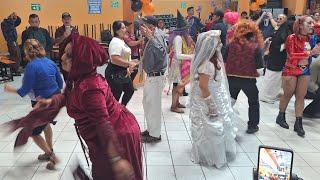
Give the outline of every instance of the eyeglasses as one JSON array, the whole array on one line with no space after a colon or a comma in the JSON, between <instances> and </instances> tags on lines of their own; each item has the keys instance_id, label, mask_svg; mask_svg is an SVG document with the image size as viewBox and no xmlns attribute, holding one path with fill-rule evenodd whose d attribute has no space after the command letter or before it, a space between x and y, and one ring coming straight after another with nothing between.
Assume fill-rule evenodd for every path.
<instances>
[{"instance_id":1,"label":"eyeglasses","mask_svg":"<svg viewBox=\"0 0 320 180\"><path fill-rule=\"evenodd\" d=\"M278 17L277 20L283 20L283 18L282 17Z\"/></svg>"}]
</instances>

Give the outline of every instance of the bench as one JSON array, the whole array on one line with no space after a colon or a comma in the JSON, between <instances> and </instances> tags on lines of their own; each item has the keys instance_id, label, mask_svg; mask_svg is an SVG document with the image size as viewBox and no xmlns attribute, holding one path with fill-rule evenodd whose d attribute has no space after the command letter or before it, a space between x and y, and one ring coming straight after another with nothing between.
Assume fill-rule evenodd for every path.
<instances>
[{"instance_id":1,"label":"bench","mask_svg":"<svg viewBox=\"0 0 320 180\"><path fill-rule=\"evenodd\" d=\"M11 67L14 63L15 65L15 62L6 57L2 56L0 56L0 82L9 81L13 81L13 75L11 69Z\"/></svg>"}]
</instances>

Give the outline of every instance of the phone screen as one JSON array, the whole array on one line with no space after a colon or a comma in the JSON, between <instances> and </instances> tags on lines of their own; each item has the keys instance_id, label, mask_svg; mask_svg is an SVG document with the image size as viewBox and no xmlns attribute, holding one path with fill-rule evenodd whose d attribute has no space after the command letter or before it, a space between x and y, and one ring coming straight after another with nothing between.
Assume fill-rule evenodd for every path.
<instances>
[{"instance_id":1,"label":"phone screen","mask_svg":"<svg viewBox=\"0 0 320 180\"><path fill-rule=\"evenodd\" d=\"M260 147L259 149L258 170L258 180L290 180L292 170L293 152L290 150L280 149L269 147Z\"/></svg>"}]
</instances>

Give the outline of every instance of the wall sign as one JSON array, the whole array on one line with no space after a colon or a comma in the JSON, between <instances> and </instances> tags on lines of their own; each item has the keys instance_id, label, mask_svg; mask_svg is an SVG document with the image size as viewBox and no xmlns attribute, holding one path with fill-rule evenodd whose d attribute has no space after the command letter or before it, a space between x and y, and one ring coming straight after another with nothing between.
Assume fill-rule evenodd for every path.
<instances>
[{"instance_id":1,"label":"wall sign","mask_svg":"<svg viewBox=\"0 0 320 180\"><path fill-rule=\"evenodd\" d=\"M110 4L111 8L119 8L120 4L119 0L111 0L111 2L110 3L112 4Z\"/></svg>"},{"instance_id":2,"label":"wall sign","mask_svg":"<svg viewBox=\"0 0 320 180\"><path fill-rule=\"evenodd\" d=\"M40 11L41 9L41 5L39 4L31 4L31 10L34 11Z\"/></svg>"},{"instance_id":3,"label":"wall sign","mask_svg":"<svg viewBox=\"0 0 320 180\"><path fill-rule=\"evenodd\" d=\"M186 9L187 8L187 4L184 0L182 3L181 1L180 8L182 9Z\"/></svg>"},{"instance_id":4,"label":"wall sign","mask_svg":"<svg viewBox=\"0 0 320 180\"><path fill-rule=\"evenodd\" d=\"M101 14L101 8L102 4L101 0L88 0L88 13L91 14Z\"/></svg>"}]
</instances>

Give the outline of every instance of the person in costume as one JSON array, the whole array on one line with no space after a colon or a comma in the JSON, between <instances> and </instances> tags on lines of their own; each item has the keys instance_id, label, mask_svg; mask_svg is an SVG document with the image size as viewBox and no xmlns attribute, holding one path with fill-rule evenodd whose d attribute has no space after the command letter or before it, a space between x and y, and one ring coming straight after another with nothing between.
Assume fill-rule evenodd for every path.
<instances>
[{"instance_id":1,"label":"person in costume","mask_svg":"<svg viewBox=\"0 0 320 180\"><path fill-rule=\"evenodd\" d=\"M37 126L44 123L41 117L48 117L48 121L52 121L63 106L66 106L68 115L75 119L75 125L77 133L85 142L89 151L89 156L92 163L92 176L94 180L104 180L108 179L125 180L130 179L139 180L143 180L142 169L142 159L140 129L134 115L130 112L114 98L109 86L104 78L96 72L97 67L107 63L108 56L105 50L94 40L80 35L74 31L60 46L64 49L62 57L62 66L65 71L69 73L64 94L56 95L49 99L43 99L38 102L36 109L23 118L9 122L13 129L20 127L25 122L32 122L31 124L23 128L21 136L17 136L16 145L20 145L26 142L26 138L29 134L28 130L28 126Z\"/></svg>"},{"instance_id":2,"label":"person in costume","mask_svg":"<svg viewBox=\"0 0 320 180\"><path fill-rule=\"evenodd\" d=\"M171 60L170 58L169 71L169 84L174 83L172 91L172 100L171 111L178 113L185 113L181 108L185 108L185 106L180 103L179 99L183 92L184 87L189 83L190 69L190 63L193 57L194 51L194 43L191 36L189 34L189 26L179 11L177 11L177 20L176 27L173 31L169 38L169 45L172 50L170 54Z\"/></svg>"},{"instance_id":3,"label":"person in costume","mask_svg":"<svg viewBox=\"0 0 320 180\"><path fill-rule=\"evenodd\" d=\"M259 129L258 125L260 118L259 93L258 89L256 85L256 78L260 76L256 69L262 68L263 61L262 56L262 49L264 45L262 34L258 27L254 22L247 20L243 20L237 24L234 34L233 38L227 47L225 61L226 59L226 72L228 77L230 94L233 99L234 104L241 90L244 92L248 99L249 109L249 114L248 128L246 132L249 134L257 132Z\"/></svg>"},{"instance_id":4,"label":"person in costume","mask_svg":"<svg viewBox=\"0 0 320 180\"><path fill-rule=\"evenodd\" d=\"M28 94L31 98L31 104L33 108L37 102L38 98L49 98L56 94L60 93L60 92L63 87L63 81L58 69L57 65L52 61L46 57L46 53L44 49L38 40L34 39L28 39L25 43L24 50L26 57L29 62L26 67L21 88L17 89L8 84L5 85L5 92L15 93L23 97ZM32 136L31 136L34 141L45 153L38 156L38 160L43 161L50 161L47 165L47 169L54 170L54 166L58 161L53 151L53 147L52 138L53 134L49 123L44 124L44 125L34 128L33 127ZM45 139L40 135L44 130Z\"/></svg>"},{"instance_id":5,"label":"person in costume","mask_svg":"<svg viewBox=\"0 0 320 180\"><path fill-rule=\"evenodd\" d=\"M282 83L284 94L280 99L279 112L275 122L285 129L289 129L289 126L286 121L285 114L288 104L294 94L295 96L295 112L296 120L294 126L294 130L299 136L303 137L305 134L302 124L302 119L304 104L304 98L306 94L310 78L310 71L309 67L311 58L309 57L319 53L319 46L315 46L312 50L310 43L310 34L312 34L313 28L314 26L312 17L307 16L303 16L298 18L295 22L293 27L294 33L287 38L286 45L286 50L288 55L282 75Z\"/></svg>"},{"instance_id":6,"label":"person in costume","mask_svg":"<svg viewBox=\"0 0 320 180\"><path fill-rule=\"evenodd\" d=\"M195 56L194 60L192 60L190 78L191 87L190 96L190 111L191 129L192 145L191 156L193 162L209 166L214 166L220 168L226 165L228 160L234 159L236 155L236 142L235 140L237 129L234 124L236 120L236 116L231 104L231 100L228 87L228 83L225 72L221 51L222 44L220 40L220 31L216 30L212 30L199 35L197 40Z\"/></svg>"},{"instance_id":7,"label":"person in costume","mask_svg":"<svg viewBox=\"0 0 320 180\"><path fill-rule=\"evenodd\" d=\"M287 58L287 53L285 49L285 43L290 32L289 27L287 23L287 17L283 14L279 14L277 20L277 26L271 38L269 39L271 42L269 50L269 54L267 60L267 65L263 82L260 92L260 97L259 97L261 101L266 102L272 104L279 99L280 95L283 94L282 91L281 84L282 70L284 66L285 62Z\"/></svg>"}]
</instances>

